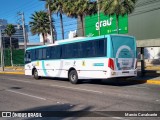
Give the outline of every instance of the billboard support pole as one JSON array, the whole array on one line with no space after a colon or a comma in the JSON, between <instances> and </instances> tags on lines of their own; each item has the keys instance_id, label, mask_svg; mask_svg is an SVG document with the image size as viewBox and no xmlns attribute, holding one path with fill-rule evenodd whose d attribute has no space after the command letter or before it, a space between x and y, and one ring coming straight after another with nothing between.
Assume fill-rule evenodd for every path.
<instances>
[{"instance_id":1,"label":"billboard support pole","mask_svg":"<svg viewBox=\"0 0 160 120\"><path fill-rule=\"evenodd\" d=\"M98 12L98 19L99 31L98 30L99 36L101 35L100 26L100 9L99 0L97 0Z\"/></svg>"}]
</instances>

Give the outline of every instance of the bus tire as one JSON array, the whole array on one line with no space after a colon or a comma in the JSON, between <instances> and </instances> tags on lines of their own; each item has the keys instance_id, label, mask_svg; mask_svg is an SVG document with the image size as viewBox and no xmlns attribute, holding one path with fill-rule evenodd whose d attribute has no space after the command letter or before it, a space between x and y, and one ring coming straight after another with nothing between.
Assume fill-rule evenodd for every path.
<instances>
[{"instance_id":1,"label":"bus tire","mask_svg":"<svg viewBox=\"0 0 160 120\"><path fill-rule=\"evenodd\" d=\"M78 75L76 71L77 70L72 70L69 72L69 76L68 77L71 83L73 84L77 84L78 82Z\"/></svg>"},{"instance_id":2,"label":"bus tire","mask_svg":"<svg viewBox=\"0 0 160 120\"><path fill-rule=\"evenodd\" d=\"M33 76L36 80L40 79L40 75L39 77L37 69L34 69Z\"/></svg>"}]
</instances>

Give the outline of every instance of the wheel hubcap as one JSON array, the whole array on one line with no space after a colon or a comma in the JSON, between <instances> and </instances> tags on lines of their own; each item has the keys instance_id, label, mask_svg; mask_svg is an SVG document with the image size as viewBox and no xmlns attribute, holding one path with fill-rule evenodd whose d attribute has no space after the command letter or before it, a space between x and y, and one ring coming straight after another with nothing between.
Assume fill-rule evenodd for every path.
<instances>
[{"instance_id":1,"label":"wheel hubcap","mask_svg":"<svg viewBox=\"0 0 160 120\"><path fill-rule=\"evenodd\" d=\"M38 74L37 70L35 73L35 76L39 75Z\"/></svg>"},{"instance_id":2,"label":"wheel hubcap","mask_svg":"<svg viewBox=\"0 0 160 120\"><path fill-rule=\"evenodd\" d=\"M76 78L76 75L74 74L71 75L71 79L73 82Z\"/></svg>"}]
</instances>

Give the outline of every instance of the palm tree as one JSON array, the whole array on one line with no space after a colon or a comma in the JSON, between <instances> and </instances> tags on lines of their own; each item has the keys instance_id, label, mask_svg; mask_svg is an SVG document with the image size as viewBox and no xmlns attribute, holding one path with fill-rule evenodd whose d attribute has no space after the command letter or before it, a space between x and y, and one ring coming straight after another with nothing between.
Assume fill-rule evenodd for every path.
<instances>
[{"instance_id":1,"label":"palm tree","mask_svg":"<svg viewBox=\"0 0 160 120\"><path fill-rule=\"evenodd\" d=\"M5 33L8 37L9 35L10 41L10 54L11 66L13 66L13 58L12 45L12 36L16 31L14 27L14 25L10 24L8 24L5 30Z\"/></svg>"},{"instance_id":2,"label":"palm tree","mask_svg":"<svg viewBox=\"0 0 160 120\"><path fill-rule=\"evenodd\" d=\"M63 7L64 9L63 5L64 7L65 1L63 0L53 0L55 1L48 0L46 3L46 8L47 8L49 4L50 8L50 9L52 13L56 13L58 17L58 14L60 16L61 28L62 35L62 39L64 39L64 33L63 20L63 16L62 16L64 12Z\"/></svg>"},{"instance_id":3,"label":"palm tree","mask_svg":"<svg viewBox=\"0 0 160 120\"><path fill-rule=\"evenodd\" d=\"M48 13L44 11L40 11L36 12L33 14L32 15L30 18L33 20L29 22L30 28L31 28L31 32L33 35L38 34L38 35L42 34L43 39L43 43L45 46L45 40L46 42L45 38L45 35L50 34L50 24L49 20Z\"/></svg>"},{"instance_id":4,"label":"palm tree","mask_svg":"<svg viewBox=\"0 0 160 120\"><path fill-rule=\"evenodd\" d=\"M83 19L85 15L91 15L96 13L97 12L97 8L95 3L97 2L92 2L89 0L76 0L78 1L74 0L70 0L66 2L64 6L64 12L65 12L67 16L75 18L79 18L81 23L82 33L83 37L84 35L84 23Z\"/></svg>"},{"instance_id":5,"label":"palm tree","mask_svg":"<svg viewBox=\"0 0 160 120\"><path fill-rule=\"evenodd\" d=\"M116 19L117 33L119 33L119 23L118 25L119 21L118 20L120 15L124 16L124 15L132 13L135 7L135 4L137 0L104 0L100 2L101 6L101 9L104 14L109 15L116 15Z\"/></svg>"}]
</instances>

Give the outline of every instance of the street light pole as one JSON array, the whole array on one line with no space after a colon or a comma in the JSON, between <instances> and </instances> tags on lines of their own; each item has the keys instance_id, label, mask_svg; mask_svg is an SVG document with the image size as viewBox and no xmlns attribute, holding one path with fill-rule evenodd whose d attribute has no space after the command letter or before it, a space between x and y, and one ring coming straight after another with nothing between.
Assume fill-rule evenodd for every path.
<instances>
[{"instance_id":1,"label":"street light pole","mask_svg":"<svg viewBox=\"0 0 160 120\"><path fill-rule=\"evenodd\" d=\"M25 23L24 12L22 12L22 23L23 29L24 41L24 48L26 51L27 45L27 39L26 34Z\"/></svg>"}]
</instances>

